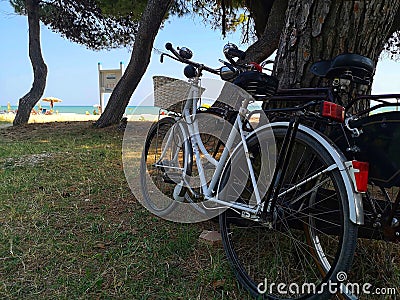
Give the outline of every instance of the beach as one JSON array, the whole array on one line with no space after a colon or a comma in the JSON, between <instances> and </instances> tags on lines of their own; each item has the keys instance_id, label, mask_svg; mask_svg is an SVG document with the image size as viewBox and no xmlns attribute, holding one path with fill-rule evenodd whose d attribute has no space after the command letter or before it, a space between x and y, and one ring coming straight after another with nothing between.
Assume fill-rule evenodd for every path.
<instances>
[{"instance_id":1,"label":"beach","mask_svg":"<svg viewBox=\"0 0 400 300\"><path fill-rule=\"evenodd\" d=\"M57 122L80 121L96 121L101 116L97 115L91 115L72 113L60 113L58 114L46 115L40 114L42 115L31 115L29 119L29 123L40 123ZM158 119L158 115L150 114L142 114L138 115L126 115L129 121L154 121ZM4 113L0 115L0 122L5 122L12 123L15 117L15 113Z\"/></svg>"},{"instance_id":2,"label":"beach","mask_svg":"<svg viewBox=\"0 0 400 300\"><path fill-rule=\"evenodd\" d=\"M97 114L90 113L95 110L93 106L63 106L59 105L54 110L53 114L49 115L43 114L31 114L29 121L29 123L38 123L59 122L82 121L96 121L100 116ZM156 120L159 112L159 108L152 106L128 106L125 111L124 115L131 121L152 121ZM19 107L15 105L11 105L8 111L3 109L6 107L0 107L0 122L12 123L15 117L15 113ZM50 107L41 106L49 111ZM38 107L35 107L36 111L40 111Z\"/></svg>"}]
</instances>

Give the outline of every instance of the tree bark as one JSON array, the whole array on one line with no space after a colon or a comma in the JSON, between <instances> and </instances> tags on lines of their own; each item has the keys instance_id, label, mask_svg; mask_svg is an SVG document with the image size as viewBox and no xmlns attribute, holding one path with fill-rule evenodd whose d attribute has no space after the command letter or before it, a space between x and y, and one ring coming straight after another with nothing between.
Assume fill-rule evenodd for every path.
<instances>
[{"instance_id":1,"label":"tree bark","mask_svg":"<svg viewBox=\"0 0 400 300\"><path fill-rule=\"evenodd\" d=\"M26 0L26 7L28 15L29 33L29 55L33 69L34 77L32 86L29 92L20 99L17 113L13 122L13 126L25 124L29 121L30 114L32 109L42 96L46 85L47 67L42 56L40 41L39 2L39 0Z\"/></svg>"},{"instance_id":2,"label":"tree bark","mask_svg":"<svg viewBox=\"0 0 400 300\"><path fill-rule=\"evenodd\" d=\"M250 16L253 18L254 22L254 27L257 38L260 38L263 33L269 18L273 4L277 2L280 2L280 0L276 1L277 0L246 0L246 6L249 8L250 12Z\"/></svg>"},{"instance_id":3,"label":"tree bark","mask_svg":"<svg viewBox=\"0 0 400 300\"><path fill-rule=\"evenodd\" d=\"M130 61L122 77L116 86L103 113L99 119L95 124L96 127L106 127L118 123L121 119L132 95L139 83L149 64L154 40L172 0L149 0L143 13L140 22L138 32L136 36Z\"/></svg>"},{"instance_id":4,"label":"tree bark","mask_svg":"<svg viewBox=\"0 0 400 300\"><path fill-rule=\"evenodd\" d=\"M281 88L315 87L322 83L309 72L310 65L317 61L332 58L342 53L356 53L369 57L376 63L387 39L387 34L391 29L394 18L400 6L400 0L370 0L366 1L346 0L296 0L290 1L286 14L285 25L279 47L275 64L275 74L279 79Z\"/></svg>"},{"instance_id":5,"label":"tree bark","mask_svg":"<svg viewBox=\"0 0 400 300\"><path fill-rule=\"evenodd\" d=\"M246 57L245 62L251 62L253 61L259 63L268 58L278 47L282 30L284 25L285 17L284 19L285 14L288 4L288 0L275 0L272 6L268 12L264 12L268 15L267 23L263 23L264 27L263 32L259 39L246 50Z\"/></svg>"}]
</instances>

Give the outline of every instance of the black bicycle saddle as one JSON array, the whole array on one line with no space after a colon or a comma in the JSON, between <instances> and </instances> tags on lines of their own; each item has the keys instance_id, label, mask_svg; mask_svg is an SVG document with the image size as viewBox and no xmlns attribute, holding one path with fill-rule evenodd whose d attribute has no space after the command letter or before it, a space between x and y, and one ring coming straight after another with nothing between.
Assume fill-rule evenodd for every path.
<instances>
[{"instance_id":1,"label":"black bicycle saddle","mask_svg":"<svg viewBox=\"0 0 400 300\"><path fill-rule=\"evenodd\" d=\"M368 84L371 82L371 79L375 69L375 65L373 61L367 57L361 55L355 54L341 54L331 60L327 60L321 61L315 63L311 66L310 70L314 75L330 79L339 78L344 78L352 80L357 83Z\"/></svg>"}]
</instances>

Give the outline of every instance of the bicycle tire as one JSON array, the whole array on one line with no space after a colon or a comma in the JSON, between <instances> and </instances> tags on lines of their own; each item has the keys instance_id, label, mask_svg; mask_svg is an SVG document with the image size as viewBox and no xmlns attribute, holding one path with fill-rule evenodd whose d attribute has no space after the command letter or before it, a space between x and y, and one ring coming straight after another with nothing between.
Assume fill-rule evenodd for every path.
<instances>
[{"instance_id":1,"label":"bicycle tire","mask_svg":"<svg viewBox=\"0 0 400 300\"><path fill-rule=\"evenodd\" d=\"M322 286L329 282L339 284L337 277L339 272L347 273L351 265L357 241L357 226L350 221L347 192L342 173L336 168L318 177L321 181L315 185L314 179L284 195L302 179L318 173L334 163L333 155L315 138L299 129L292 152L297 154L291 158L280 193L274 212L274 222L272 230L257 222L243 218L231 208L220 215L220 228L223 244L228 260L239 283L255 298L268 299L327 299L334 296ZM316 291L296 292L289 295L276 292L276 285L280 283L302 287L304 283L315 285ZM257 142L263 138L261 131L256 138L253 134L247 141L250 156L257 157ZM237 201L248 202L253 188L245 183ZM278 150L287 128L273 128ZM242 178L248 174L240 174L241 170L235 170L234 166L222 176L235 176ZM271 290L271 283L275 284L275 289ZM269 287L265 290L260 290L261 283L263 288ZM302 153L309 153L305 156L298 156ZM329 217L334 219L324 220ZM321 293L317 293L321 288Z\"/></svg>"},{"instance_id":2,"label":"bicycle tire","mask_svg":"<svg viewBox=\"0 0 400 300\"><path fill-rule=\"evenodd\" d=\"M160 157L162 150L163 142L167 134L176 123L175 119L171 117L165 117L154 123L151 127L146 138L142 156L140 168L142 193L145 207L155 214L161 217L170 214L176 206L178 202L173 199L173 190L177 183L178 182L170 182L170 179L166 173L164 168L153 166ZM147 182L149 175L157 189L163 193L166 197L152 197L148 187ZM183 142L181 146L183 152L190 151L187 142ZM188 174L191 170L191 164L188 164Z\"/></svg>"}]
</instances>

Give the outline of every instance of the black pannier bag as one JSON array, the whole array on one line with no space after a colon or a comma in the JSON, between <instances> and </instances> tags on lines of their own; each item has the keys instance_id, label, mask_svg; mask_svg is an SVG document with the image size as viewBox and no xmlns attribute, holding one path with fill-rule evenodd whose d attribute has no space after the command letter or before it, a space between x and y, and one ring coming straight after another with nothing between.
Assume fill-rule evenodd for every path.
<instances>
[{"instance_id":1,"label":"black pannier bag","mask_svg":"<svg viewBox=\"0 0 400 300\"><path fill-rule=\"evenodd\" d=\"M251 95L257 100L266 100L275 94L279 83L278 79L272 76L256 71L245 71L247 72L240 73L237 77L232 83L236 85L247 91Z\"/></svg>"},{"instance_id":2,"label":"black pannier bag","mask_svg":"<svg viewBox=\"0 0 400 300\"><path fill-rule=\"evenodd\" d=\"M357 160L369 162L369 180L379 186L389 188L395 186L400 187L400 112L395 111L376 114L362 118L351 123L351 127L360 129L362 132L359 137L354 138L354 142L360 151L356 155ZM342 139L336 141L341 148L347 147ZM344 154L346 149L342 149Z\"/></svg>"},{"instance_id":3,"label":"black pannier bag","mask_svg":"<svg viewBox=\"0 0 400 300\"><path fill-rule=\"evenodd\" d=\"M232 83L249 93L254 99L260 101L267 100L276 93L279 83L278 79L272 76L256 71L247 71L239 74ZM228 89L224 88L221 93L223 101L216 100L208 111L223 115L233 124L236 118L238 110L241 105L244 95L240 93L240 89L235 90L230 87L228 83Z\"/></svg>"}]
</instances>

